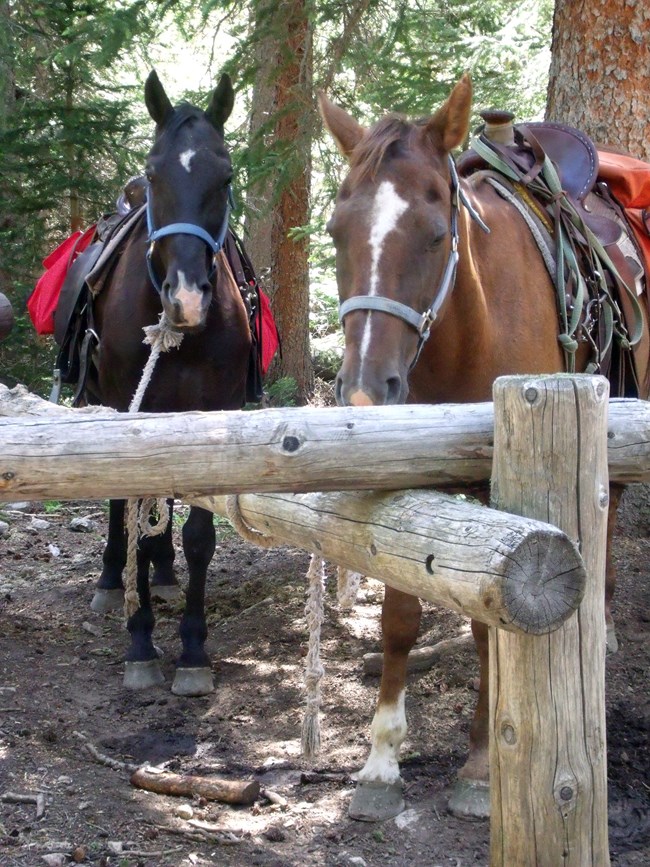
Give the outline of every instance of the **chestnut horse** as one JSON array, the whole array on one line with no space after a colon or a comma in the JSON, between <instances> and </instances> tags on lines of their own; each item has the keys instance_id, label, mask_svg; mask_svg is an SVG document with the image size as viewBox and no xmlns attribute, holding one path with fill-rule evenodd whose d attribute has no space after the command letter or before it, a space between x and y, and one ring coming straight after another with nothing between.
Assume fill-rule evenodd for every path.
<instances>
[{"instance_id":1,"label":"chestnut horse","mask_svg":"<svg viewBox=\"0 0 650 867\"><path fill-rule=\"evenodd\" d=\"M251 344L248 310L221 251L227 229L231 198L232 165L224 140L223 127L233 108L234 96L230 79L223 75L205 111L183 103L174 109L155 72L151 73L145 85L145 105L156 124L155 141L146 163L147 209L134 219L134 227L94 304L95 327L100 339L96 380L89 383L93 401L126 412L139 383L150 352L143 343L143 327L157 324L163 311L170 328L184 335L179 347L160 354L139 409L147 412L240 409L244 403ZM207 633L204 605L206 574L216 546L212 512L192 507L183 529L183 547L188 566L189 582L180 629L182 647L172 691L185 695L202 695L213 689L210 661L204 649ZM142 537L137 552L137 584L140 607L127 621L131 639L125 684L139 689L162 680L152 634L154 625L148 567L154 565L153 584L159 592L175 587L171 520L163 536ZM104 565L93 607L98 611L123 594L122 573L127 558L124 525L124 501L111 501L108 540L103 559Z\"/></svg>"},{"instance_id":2,"label":"chestnut horse","mask_svg":"<svg viewBox=\"0 0 650 867\"><path fill-rule=\"evenodd\" d=\"M340 189L328 228L336 249L337 277L345 339L344 359L335 385L339 404L358 406L412 402L431 403L491 401L493 380L507 374L540 374L564 371L564 356L558 340L557 297L537 246L518 211L477 174L459 182L449 153L463 143L468 130L472 94L469 76L463 76L443 105L432 117L414 124L392 114L367 129L321 94L320 107L324 122L349 164L349 172ZM351 816L368 820L389 818L404 808L398 758L407 729L404 706L407 657L417 637L421 613L420 600L386 586L382 615L384 664L377 706L371 729L372 747L350 807ZM488 766L488 657L487 626L471 623L480 659L480 687L476 711L471 727L469 757L460 772L449 807L457 814L480 816L489 813ZM620 489L610 497L610 538ZM614 572L608 555L608 601L613 590ZM582 348L577 353L576 370L585 370L586 354Z\"/></svg>"}]
</instances>

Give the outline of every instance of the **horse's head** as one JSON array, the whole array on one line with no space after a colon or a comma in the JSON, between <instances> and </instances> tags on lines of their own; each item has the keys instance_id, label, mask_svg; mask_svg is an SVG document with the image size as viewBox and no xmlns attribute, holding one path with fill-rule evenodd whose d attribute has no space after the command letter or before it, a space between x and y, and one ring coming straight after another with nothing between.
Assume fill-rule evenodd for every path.
<instances>
[{"instance_id":1,"label":"horse's head","mask_svg":"<svg viewBox=\"0 0 650 867\"><path fill-rule=\"evenodd\" d=\"M453 196L455 172L449 158L450 151L461 144L468 129L471 100L471 81L465 74L444 104L431 118L413 124L395 115L385 117L368 130L358 124L348 113L320 95L322 118L351 167L340 189L328 229L335 243L337 279L345 338L344 362L337 378L337 401L353 405L401 403L408 395L408 374L453 282L456 261Z\"/></svg>"},{"instance_id":2,"label":"horse's head","mask_svg":"<svg viewBox=\"0 0 650 867\"><path fill-rule=\"evenodd\" d=\"M212 297L212 286L217 254L224 242L230 213L232 168L230 158L224 143L223 127L232 110L234 98L230 77L223 75L205 112L186 104L172 106L156 73L151 72L145 86L145 103L156 125L155 142L147 160L149 243L148 260L152 281L160 293L163 308L170 323L184 332L203 329Z\"/></svg>"}]
</instances>

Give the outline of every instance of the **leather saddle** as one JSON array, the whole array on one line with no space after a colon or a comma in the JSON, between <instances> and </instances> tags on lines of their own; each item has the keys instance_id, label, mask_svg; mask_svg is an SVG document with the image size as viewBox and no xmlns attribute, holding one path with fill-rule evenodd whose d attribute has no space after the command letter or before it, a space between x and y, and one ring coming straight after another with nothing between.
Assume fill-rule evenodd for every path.
<instances>
[{"instance_id":1,"label":"leather saddle","mask_svg":"<svg viewBox=\"0 0 650 867\"><path fill-rule=\"evenodd\" d=\"M51 402L58 402L62 383L76 386L72 406L79 406L89 388L93 366L93 355L99 343L99 338L95 330L92 305L92 297L87 279L111 247L111 242L133 217L130 213L124 216L118 214L102 217L98 223L93 241L72 263L64 280L54 316L54 339L59 347L54 370L54 382L50 398ZM93 396L98 400L98 395Z\"/></svg>"},{"instance_id":2,"label":"leather saddle","mask_svg":"<svg viewBox=\"0 0 650 867\"><path fill-rule=\"evenodd\" d=\"M613 299L620 309L620 323L623 333L631 333L633 323L638 320L639 310L633 295L639 296L642 292L643 259L637 250L632 257L622 251L626 244L635 248L624 212L609 192L607 185L599 180L599 159L596 147L587 135L569 126L555 122L538 122L516 125L510 112L492 110L480 113L485 123L477 146L486 156L471 148L457 159L458 173L465 178L478 171L497 173L496 165L506 166L511 183L515 176L514 188L523 188L535 198L534 190L547 156L553 164L564 194L575 211L605 250L618 275L612 279ZM644 325L641 336L631 350L611 346L605 353L598 352L598 371L609 376L612 387L612 395L647 396L650 381L647 294L641 307ZM571 227L578 245L590 246L580 229ZM545 196L537 199L538 204L552 209L552 199ZM553 233L553 218L549 217L547 229ZM628 292L621 289L621 282L628 288ZM603 335L597 339L607 343Z\"/></svg>"},{"instance_id":3,"label":"leather saddle","mask_svg":"<svg viewBox=\"0 0 650 867\"><path fill-rule=\"evenodd\" d=\"M591 212L588 196L594 189L598 176L599 162L596 146L588 136L575 128L556 122L533 122L522 125L513 125L514 116L510 112L500 111L483 111L480 116L485 120L484 134L499 145L499 152L515 166L527 178L533 179L541 169L544 156L548 156L556 168L562 187L586 224L605 247L617 243L623 230L617 220ZM491 168L481 156L470 148L458 158L458 171L461 176L467 176L478 170Z\"/></svg>"}]
</instances>

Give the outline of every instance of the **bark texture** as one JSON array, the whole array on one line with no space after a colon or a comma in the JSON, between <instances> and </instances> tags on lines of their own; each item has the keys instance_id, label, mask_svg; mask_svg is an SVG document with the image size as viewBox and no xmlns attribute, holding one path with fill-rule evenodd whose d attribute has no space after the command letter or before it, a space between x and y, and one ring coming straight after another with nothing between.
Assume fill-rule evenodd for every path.
<instances>
[{"instance_id":1,"label":"bark texture","mask_svg":"<svg viewBox=\"0 0 650 867\"><path fill-rule=\"evenodd\" d=\"M260 182L252 188L253 215L247 228L251 255L258 270L266 271L265 287L270 295L282 342L282 358L276 358L270 374L271 379L287 376L296 380L299 403L305 403L313 391L313 373L309 348L309 245L307 236L296 238L288 236L291 230L307 224L310 216L311 132L313 128L313 108L311 94L312 36L306 0L280 0L276 3L260 5L258 20L262 37L258 46L258 68L252 113L251 134L267 150L277 155L278 163L272 175L263 171ZM269 14L272 10L272 27L268 26ZM264 200L272 203L270 208L264 206Z\"/></svg>"},{"instance_id":2,"label":"bark texture","mask_svg":"<svg viewBox=\"0 0 650 867\"><path fill-rule=\"evenodd\" d=\"M598 143L617 147L636 157L650 161L650 138L646 132L650 112L650 4L641 0L556 0L553 28L552 55L547 105L547 119L564 122L583 130Z\"/></svg>"}]
</instances>

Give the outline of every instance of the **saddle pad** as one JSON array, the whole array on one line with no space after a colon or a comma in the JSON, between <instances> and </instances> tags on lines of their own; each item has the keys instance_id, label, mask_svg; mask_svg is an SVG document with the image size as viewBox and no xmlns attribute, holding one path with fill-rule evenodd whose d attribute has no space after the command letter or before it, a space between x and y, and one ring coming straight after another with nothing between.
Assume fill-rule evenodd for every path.
<instances>
[{"instance_id":1,"label":"saddle pad","mask_svg":"<svg viewBox=\"0 0 650 867\"><path fill-rule=\"evenodd\" d=\"M116 254L122 244L136 227L145 220L145 205L128 212L113 229L112 233L106 241L103 249L92 269L86 276L86 282L91 293L95 297L100 293L116 259ZM144 257L144 245L143 247L143 259Z\"/></svg>"}]
</instances>

